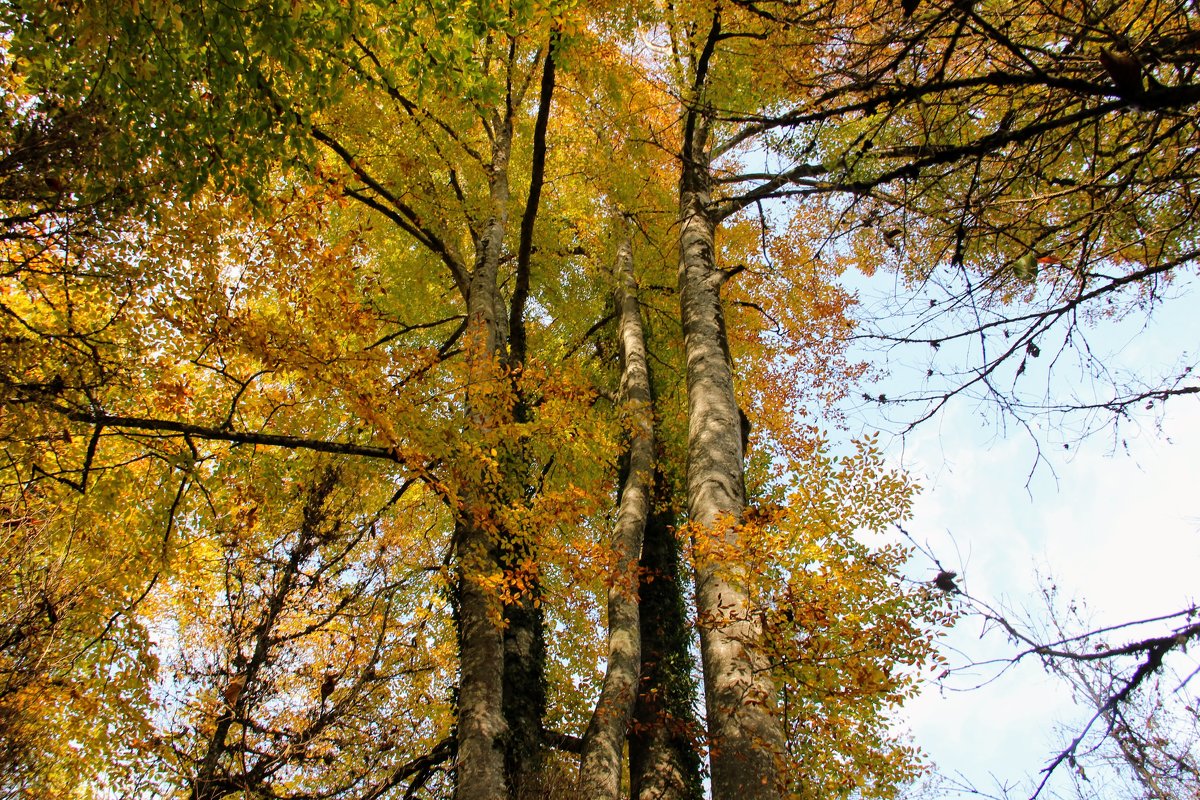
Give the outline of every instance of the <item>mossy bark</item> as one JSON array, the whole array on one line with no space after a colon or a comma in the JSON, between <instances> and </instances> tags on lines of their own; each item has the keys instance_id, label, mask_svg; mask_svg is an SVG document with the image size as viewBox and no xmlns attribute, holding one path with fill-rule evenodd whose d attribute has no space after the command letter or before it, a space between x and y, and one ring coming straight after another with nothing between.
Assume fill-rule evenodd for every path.
<instances>
[{"instance_id":1,"label":"mossy bark","mask_svg":"<svg viewBox=\"0 0 1200 800\"><path fill-rule=\"evenodd\" d=\"M639 562L643 536L650 510L655 463L654 414L645 339L634 273L631 235L626 221L614 268L617 331L622 367L620 403L628 431L617 516L610 540L613 562L607 597L608 647L606 672L600 696L584 736L580 772L580 796L600 800L617 800L620 794L624 743L636 696L641 659L638 589Z\"/></svg>"},{"instance_id":2,"label":"mossy bark","mask_svg":"<svg viewBox=\"0 0 1200 800\"><path fill-rule=\"evenodd\" d=\"M711 207L711 177L707 151L708 120L701 110L692 110L680 189L679 290L684 337L688 396L687 507L690 529L696 541L695 569L697 618L700 634L714 800L774 800L782 795L784 735L776 704L769 665L761 647L762 627L751 606L745 569L735 557L746 500L745 496L741 414L735 397L732 365L719 290L726 276L718 267L715 241L717 221Z\"/></svg>"},{"instance_id":3,"label":"mossy bark","mask_svg":"<svg viewBox=\"0 0 1200 800\"><path fill-rule=\"evenodd\" d=\"M702 732L696 718L697 686L692 674L691 639L675 530L676 518L670 507L664 478L658 477L654 512L650 517L645 531L640 568L640 632L643 656L638 695L628 741L631 799L636 800L702 800L703 791L698 743Z\"/></svg>"}]
</instances>

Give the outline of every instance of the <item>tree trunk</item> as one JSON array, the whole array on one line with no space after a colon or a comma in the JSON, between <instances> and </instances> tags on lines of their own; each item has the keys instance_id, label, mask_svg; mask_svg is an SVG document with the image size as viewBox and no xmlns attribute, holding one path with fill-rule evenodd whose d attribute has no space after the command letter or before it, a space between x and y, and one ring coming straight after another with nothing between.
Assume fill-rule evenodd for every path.
<instances>
[{"instance_id":1,"label":"tree trunk","mask_svg":"<svg viewBox=\"0 0 1200 800\"><path fill-rule=\"evenodd\" d=\"M503 711L508 731L505 764L510 796L519 800L540 800L544 796L538 779L543 767L542 758L545 740L544 721L546 702L544 616L540 604L533 603L540 593L540 586L535 583L527 594L505 607L503 698ZM533 548L525 546L506 552L505 562L517 562Z\"/></svg>"},{"instance_id":2,"label":"tree trunk","mask_svg":"<svg viewBox=\"0 0 1200 800\"><path fill-rule=\"evenodd\" d=\"M460 673L455 800L505 800L508 796L505 777L505 751L508 729L504 715L503 691L505 659L502 606L494 587L501 569L495 525L480 516L488 514L487 497L481 496L487 487L468 486L457 529ZM467 299L468 311L467 349L470 360L466 415L472 428L484 432L498 424L476 399L481 387L496 379L496 358L501 346L500 323L503 316L498 287L499 260L506 230L509 195L507 170L511 143L511 116L496 124L490 182L491 217L480 241Z\"/></svg>"},{"instance_id":3,"label":"tree trunk","mask_svg":"<svg viewBox=\"0 0 1200 800\"><path fill-rule=\"evenodd\" d=\"M736 554L738 530L745 508L741 414L735 400L732 368L719 293L722 276L715 263L715 223L708 209L710 177L705 148L706 126L697 125L686 145L680 197L681 218L679 284L686 356L689 417L687 485L689 522L698 547L695 562L696 588L714 800L779 798L782 790L781 769L784 735L775 707L775 691L760 644L762 630L750 607L745 571L732 558L708 555L711 548Z\"/></svg>"},{"instance_id":4,"label":"tree trunk","mask_svg":"<svg viewBox=\"0 0 1200 800\"><path fill-rule=\"evenodd\" d=\"M654 511L647 523L640 566L640 626L643 654L640 684L629 740L630 797L634 800L702 800L701 760L697 747L699 728L695 714L697 688L692 675L691 641L678 558L678 547L675 536L675 518L666 479L660 474L656 480Z\"/></svg>"},{"instance_id":5,"label":"tree trunk","mask_svg":"<svg viewBox=\"0 0 1200 800\"><path fill-rule=\"evenodd\" d=\"M529 591L505 608L504 714L510 731L506 760L511 795L518 800L540 800L544 795L539 779L542 772L545 741L544 721L546 701L544 613L540 602L541 586L539 575L521 575ZM527 342L525 318L529 294L534 232L544 180L549 117L555 84L557 32L550 34L543 63L537 113L533 132L529 190L521 220L513 292L509 313L509 346L505 364L511 369L516 403L513 416L519 424L531 421L530 409L521 394L518 379L526 359ZM510 545L504 548L506 571L522 570L524 563L538 563L537 543L520 536L510 536ZM526 498L533 497L537 480L529 471L530 464L524 460Z\"/></svg>"},{"instance_id":6,"label":"tree trunk","mask_svg":"<svg viewBox=\"0 0 1200 800\"><path fill-rule=\"evenodd\" d=\"M498 571L496 549L487 531L472 519L458 525L458 570L460 681L458 705L456 800L502 800L506 799L504 752L507 729L502 709L503 662L504 658L503 639L499 625L502 610L494 589L488 588L486 580Z\"/></svg>"},{"instance_id":7,"label":"tree trunk","mask_svg":"<svg viewBox=\"0 0 1200 800\"><path fill-rule=\"evenodd\" d=\"M614 800L620 795L623 747L636 696L641 660L638 597L638 565L649 508L655 465L654 419L644 335L634 274L631 239L627 223L618 252L614 277L622 372L621 389L622 410L630 427L626 467L611 544L616 559L608 593L608 654L606 672L601 694L584 737L580 773L580 797Z\"/></svg>"}]
</instances>

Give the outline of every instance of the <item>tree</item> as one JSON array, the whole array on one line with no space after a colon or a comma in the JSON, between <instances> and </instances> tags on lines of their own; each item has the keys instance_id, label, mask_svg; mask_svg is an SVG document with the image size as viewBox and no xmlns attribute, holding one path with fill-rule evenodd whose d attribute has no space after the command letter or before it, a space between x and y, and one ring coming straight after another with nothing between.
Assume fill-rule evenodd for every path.
<instances>
[{"instance_id":1,"label":"tree","mask_svg":"<svg viewBox=\"0 0 1200 800\"><path fill-rule=\"evenodd\" d=\"M638 569L651 508L655 470L654 412L644 332L637 295L629 220L624 220L625 233L618 246L614 277L614 296L622 370L620 397L629 419L629 440L612 545L616 560L608 593L608 631L609 647L604 684L582 743L580 790L590 796L616 798L620 792L622 750L633 713L642 661Z\"/></svg>"},{"instance_id":2,"label":"tree","mask_svg":"<svg viewBox=\"0 0 1200 800\"><path fill-rule=\"evenodd\" d=\"M1144 410L1163 414L1166 401L1195 394L1193 356L1183 350L1163 354L1162 365L1137 365L1129 374L1113 370L1094 334L1124 319L1149 321L1177 286L1188 286L1197 256L1193 190L1196 91L1195 8L1173 3L1083 3L1047 3L1015 9L982 4L918 3L909 23L898 29L882 25L864 39L887 58L852 62L845 84L829 92L834 103L861 116L848 126L844 149L822 156L817 178L787 190L811 195L850 190L855 199L829 237L857 228L845 242L865 264L882 263L898 271L916 294L904 293L859 335L890 350L916 344L926 376L921 389L863 395L865 403L883 405L906 429L931 417L959 395L990 400L1038 439L1031 421L1041 414L1067 429L1066 439L1105 429ZM1145 705L1167 657L1193 637L1181 619L1175 627L1110 647L1085 634L1021 640L1072 681L1097 710L1089 730L1070 732L1070 745L1051 762L1055 767L1080 765L1089 746L1130 753ZM805 108L796 112L816 127L833 118Z\"/></svg>"},{"instance_id":3,"label":"tree","mask_svg":"<svg viewBox=\"0 0 1200 800\"><path fill-rule=\"evenodd\" d=\"M1128 796L1155 797L1187 797L1193 793L1198 774L1196 716L1189 708L1194 706L1194 695L1187 694L1187 676L1170 670L1167 656L1181 653L1187 642L1198 634L1194 626L1183 625L1172 631L1174 643L1152 642L1149 638L1127 644L1125 655L1145 654L1132 673L1115 665L1117 652L1103 643L1091 643L1092 655L1099 653L1112 656L1105 659L1066 658L1051 663L1055 672L1071 685L1081 702L1094 708L1100 716L1097 734L1103 737L1096 744L1084 747L1088 730L1073 734L1071 744L1075 749L1065 757L1080 794L1086 793L1088 783L1104 779L1088 767L1112 770L1127 781L1119 790ZM1097 665L1089 670L1089 660Z\"/></svg>"},{"instance_id":4,"label":"tree","mask_svg":"<svg viewBox=\"0 0 1200 800\"><path fill-rule=\"evenodd\" d=\"M683 198L695 193L694 229L683 226L681 253L694 253L693 301L709 309L692 317L708 328L688 365L729 364L716 288L728 277L713 266L715 224L764 200L805 198L824 234L832 259L862 263L867 271L890 260L915 287L951 286L915 312L908 327L880 336L886 344L918 343L938 354L945 344L975 337L981 357L948 374L949 389L902 396L864 395L870 402L925 402L917 420L926 419L957 394L983 388L1023 417L1029 408L1015 403L996 372L1008 363L1013 384L1046 346L1054 326L1063 325L1062 347L1080 347L1085 367L1103 370L1088 352L1077 320L1098 302L1112 313L1157 302L1159 281L1195 263L1194 204L1190 188L1195 148L1194 18L1179 4L1045 4L1031 11L964 3L918 4L870 11L755 3L707 8L680 28L669 52L684 55L675 71L687 136L680 152ZM1067 406L1121 412L1136 404L1194 393L1188 363L1171 376L1107 398L1078 400ZM725 442L726 467L704 485L737 487L737 447ZM732 392L721 390L714 421L725 432L734 427ZM768 167L743 171L720 161L740 152ZM747 783L746 758L734 759L728 785ZM756 674L752 645L739 661L744 675ZM738 70L739 56L758 68L752 81ZM772 735L763 733L750 746L770 753ZM956 332L950 313L965 311L966 328ZM772 95L772 77L791 90L791 96ZM738 51L738 39L755 42L752 56ZM731 491L724 510L737 514L736 491ZM687 323L687 278L680 280ZM737 77L726 89L722 69ZM765 762L751 772L771 775Z\"/></svg>"},{"instance_id":5,"label":"tree","mask_svg":"<svg viewBox=\"0 0 1200 800\"><path fill-rule=\"evenodd\" d=\"M1068 772L1080 796L1143 796L1149 798L1181 798L1193 796L1196 776L1194 693L1188 683L1195 674L1194 661L1186 656L1187 648L1200 634L1194 606L1152 618L1097 625L1082 600L1063 601L1055 584L1049 583L1040 589L1046 622L1023 622L956 588L968 610L1004 632L1018 649L1005 663L1006 667L1035 656L1047 671L1067 683L1078 703L1092 713L1078 727L1063 726L1067 744L1046 763L1032 796L1043 796L1055 772ZM974 663L946 670L943 678L955 671L983 666ZM1164 679L1171 688L1164 692Z\"/></svg>"},{"instance_id":6,"label":"tree","mask_svg":"<svg viewBox=\"0 0 1200 800\"><path fill-rule=\"evenodd\" d=\"M903 590L893 575L900 552L871 553L855 535L906 513L909 484L884 470L869 444L843 465L824 455L815 429L796 431L784 411L837 396L859 371L842 356L847 299L830 286L834 274L797 256L757 252L768 234L743 212L805 174L791 167L749 188L725 177L734 155L770 138L761 117L794 88L785 75L822 51L814 17L781 21L739 6L696 8L695 17L514 5L246 6L239 15L190 4L113 9L32 4L9 13L10 46L31 96L91 97L111 114L131 162L168 182L134 194L130 208L151 213L110 219L104 236L41 251L5 275L7 493L16 503L46 484L100 513L132 502L124 491L96 500L98 477L118 484L142 464L167 546L142 546L128 571L143 577L105 602L172 652L174 699L146 700L130 717L173 709L180 724L156 735L162 786L186 786L198 798L239 791L369 797L426 790L464 797L538 796L562 776L551 744L573 744L546 721L595 722L583 743L583 780L619 786L619 740L634 715L637 786L697 792L685 629L667 635L631 615L632 565L643 528L641 599L677 615L684 599L669 520L686 505L688 556L694 566L715 794L779 796L790 773L808 794L886 792L912 774L913 755L887 739L885 716L930 653L926 626L939 618L927 593ZM618 381L605 305L614 283L614 207L627 213L656 255L620 269L620 335L629 370L636 304L663 318L644 345L658 378L626 379L630 471L620 493L619 537L599 536L617 481L619 415L607 403ZM598 595L611 596L609 680L595 709L573 686L595 668L592 650L552 641L547 630L587 636ZM637 32L659 29L674 47L659 65L635 48ZM779 55L778 69L748 83L760 41ZM637 648L654 656L634 698L630 678ZM819 338L822 372L805 373L804 345ZM679 277L680 311L663 288L673 267ZM155 627L173 607L188 631ZM856 770L815 768L815 752ZM656 469L647 464L652 407ZM747 444L764 458L746 472ZM734 391L735 363L751 377ZM691 413L680 413L684 371ZM98 186L116 176L94 166Z\"/></svg>"},{"instance_id":7,"label":"tree","mask_svg":"<svg viewBox=\"0 0 1200 800\"><path fill-rule=\"evenodd\" d=\"M896 269L926 302L888 309L859 335L889 348L915 345L928 369L923 388L868 401L888 405L908 424L927 419L959 394L989 398L1022 423L1041 413L1084 419L1082 431L1094 430L1134 409L1194 393L1191 362L1183 353L1161 374L1113 375L1089 344L1089 330L1125 316L1152 313L1196 261L1195 205L1190 188L1195 171L1195 11L1180 3L1046 2L1018 9L975 3L919 3L906 22L882 12L855 33L858 49L816 107L799 107L760 124L769 127L800 123L786 153L817 147L820 159L792 169L811 173L783 191L805 195L847 192L852 198L829 236L845 237L862 263ZM1022 389L1057 368L1065 374L1069 391ZM1084 393L1074 376L1081 371L1096 381L1096 392ZM820 132L840 120L836 147Z\"/></svg>"}]
</instances>

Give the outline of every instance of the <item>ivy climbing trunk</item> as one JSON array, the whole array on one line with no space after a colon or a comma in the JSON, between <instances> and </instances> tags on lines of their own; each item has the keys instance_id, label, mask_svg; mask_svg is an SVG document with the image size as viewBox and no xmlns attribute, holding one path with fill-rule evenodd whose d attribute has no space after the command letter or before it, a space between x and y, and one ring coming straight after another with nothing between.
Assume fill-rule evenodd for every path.
<instances>
[{"instance_id":1,"label":"ivy climbing trunk","mask_svg":"<svg viewBox=\"0 0 1200 800\"><path fill-rule=\"evenodd\" d=\"M654 416L645 341L634 273L630 223L625 219L614 271L618 337L622 368L620 399L628 437L625 468L611 544L614 567L609 579L608 600L608 651L606 671L600 696L584 736L580 773L580 797L614 800L620 796L623 747L636 696L641 660L638 595L638 564L650 506L655 464Z\"/></svg>"},{"instance_id":2,"label":"ivy climbing trunk","mask_svg":"<svg viewBox=\"0 0 1200 800\"><path fill-rule=\"evenodd\" d=\"M715 245L716 221L710 208L711 175L706 148L710 121L701 108L692 107L687 124L680 192L679 290L685 346L688 417L687 507L690 529L695 541L696 597L708 725L713 794L715 800L780 798L782 789L781 758L784 751L784 733L775 709L775 690L761 645L762 627L751 609L745 570L731 554L736 553L745 500L741 414L735 399L732 365L719 290L726 275L717 268Z\"/></svg>"},{"instance_id":3,"label":"ivy climbing trunk","mask_svg":"<svg viewBox=\"0 0 1200 800\"><path fill-rule=\"evenodd\" d=\"M630 782L631 800L703 800L700 757L697 747L699 727L695 714L697 688L692 673L691 643L675 529L676 517L666 476L659 474L655 481L652 511L645 530L640 567L639 601L642 660L639 689L628 741Z\"/></svg>"}]
</instances>

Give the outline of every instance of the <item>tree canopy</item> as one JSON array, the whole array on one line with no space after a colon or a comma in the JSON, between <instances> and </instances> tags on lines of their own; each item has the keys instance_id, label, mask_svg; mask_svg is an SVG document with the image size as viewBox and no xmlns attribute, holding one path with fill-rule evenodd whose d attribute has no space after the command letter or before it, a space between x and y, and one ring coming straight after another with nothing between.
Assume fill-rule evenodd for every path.
<instances>
[{"instance_id":1,"label":"tree canopy","mask_svg":"<svg viewBox=\"0 0 1200 800\"><path fill-rule=\"evenodd\" d=\"M953 620L952 592L902 578L909 551L880 535L909 516L915 484L885 462L874 437L843 443L839 414L876 366L853 358L852 341L873 332L841 278L847 270L895 270L906 292L947 285L951 300L881 335L927 346L1004 334L961 373L914 395L920 417L980 385L1003 399L1002 370L1022 371L1056 329L1154 306L1163 283L1195 265L1200 19L1188 3L1046 2L1018 10L997 2L811 3L711 0L684 7L567 2L13 2L0 4L0 217L0 491L7 572L0 580L0 755L4 796L184 796L192 798L613 797L724 798L891 797L929 768L890 721L939 658L936 633ZM1140 392L1115 393L1110 408L1197 392L1188 371Z\"/></svg>"}]
</instances>

